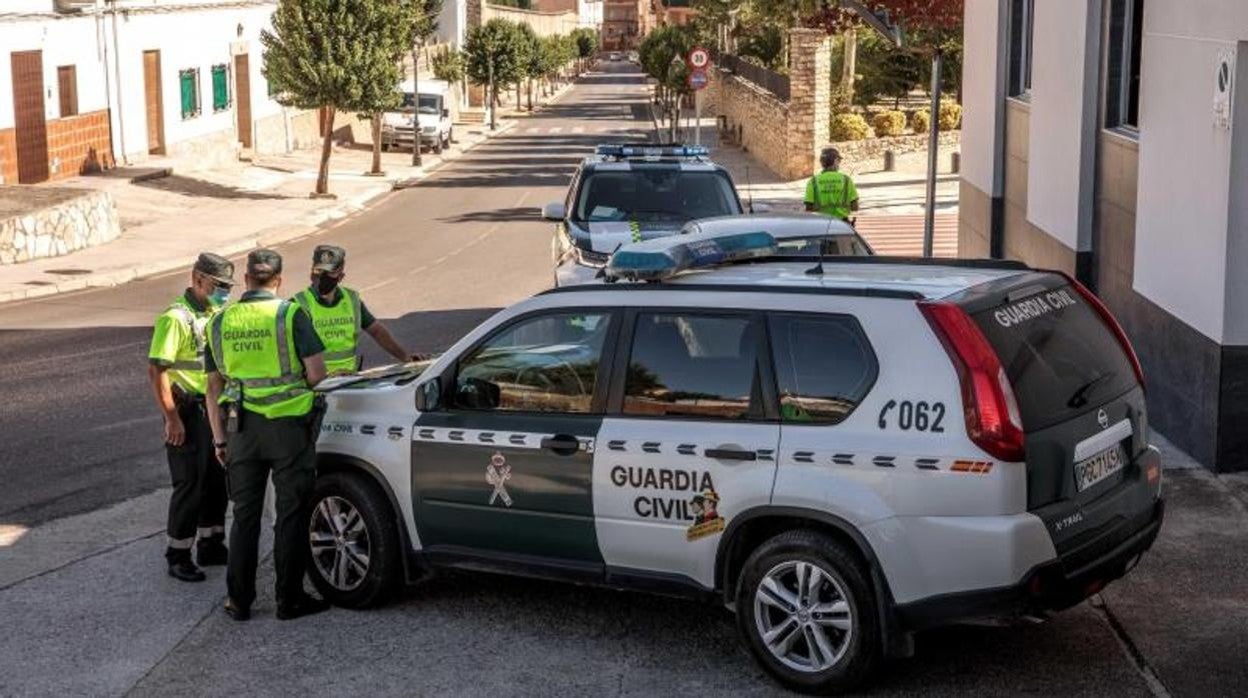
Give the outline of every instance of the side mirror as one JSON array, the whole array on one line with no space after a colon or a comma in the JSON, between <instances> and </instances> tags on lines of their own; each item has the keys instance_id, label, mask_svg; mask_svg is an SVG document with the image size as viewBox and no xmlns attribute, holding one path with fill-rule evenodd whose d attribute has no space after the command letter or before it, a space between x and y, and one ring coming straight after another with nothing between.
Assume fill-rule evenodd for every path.
<instances>
[{"instance_id":1,"label":"side mirror","mask_svg":"<svg viewBox=\"0 0 1248 698\"><path fill-rule=\"evenodd\" d=\"M772 209L770 205L765 203L755 203L750 205L750 213L769 213Z\"/></svg>"},{"instance_id":2,"label":"side mirror","mask_svg":"<svg viewBox=\"0 0 1248 698\"><path fill-rule=\"evenodd\" d=\"M449 109L445 108L443 108L441 114L443 118L449 118L450 114Z\"/></svg>"},{"instance_id":3,"label":"side mirror","mask_svg":"<svg viewBox=\"0 0 1248 698\"><path fill-rule=\"evenodd\" d=\"M542 218L548 221L559 222L563 221L566 215L566 210L565 205L561 202L552 202L545 205L542 209Z\"/></svg>"},{"instance_id":4,"label":"side mirror","mask_svg":"<svg viewBox=\"0 0 1248 698\"><path fill-rule=\"evenodd\" d=\"M416 394L416 409L421 412L435 411L440 408L440 396L441 390L440 381L436 378L420 384L417 389Z\"/></svg>"}]
</instances>

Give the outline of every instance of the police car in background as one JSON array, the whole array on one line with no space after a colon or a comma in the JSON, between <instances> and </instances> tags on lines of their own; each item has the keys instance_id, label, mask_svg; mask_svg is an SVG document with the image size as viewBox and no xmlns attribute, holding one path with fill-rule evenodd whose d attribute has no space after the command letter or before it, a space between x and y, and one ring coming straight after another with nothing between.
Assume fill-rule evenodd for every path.
<instances>
[{"instance_id":1,"label":"police car in background","mask_svg":"<svg viewBox=\"0 0 1248 698\"><path fill-rule=\"evenodd\" d=\"M960 621L1042 614L1074 605L1129 571L1158 535L1163 515L1160 458L1150 441L1140 367L1119 325L1093 294L1065 275L1004 262L785 257L765 232L716 237L697 234L628 245L614 255L603 274L614 283L571 286L539 294L496 314L432 363L329 383L329 409L318 446L318 475L309 540L314 584L332 602L354 608L379 603L398 583L451 567L717 599L735 611L741 638L766 670L787 687L814 693L849 688L866 680L884 657L909 655L914 631Z\"/></svg>"},{"instance_id":2,"label":"police car in background","mask_svg":"<svg viewBox=\"0 0 1248 698\"><path fill-rule=\"evenodd\" d=\"M611 253L624 244L678 233L687 222L694 219L744 213L732 179L726 170L710 161L704 147L678 145L599 145L594 155L585 159L574 174L564 201L548 203L542 210L543 218L556 223L552 245L556 286L591 281L606 263Z\"/></svg>"}]
</instances>

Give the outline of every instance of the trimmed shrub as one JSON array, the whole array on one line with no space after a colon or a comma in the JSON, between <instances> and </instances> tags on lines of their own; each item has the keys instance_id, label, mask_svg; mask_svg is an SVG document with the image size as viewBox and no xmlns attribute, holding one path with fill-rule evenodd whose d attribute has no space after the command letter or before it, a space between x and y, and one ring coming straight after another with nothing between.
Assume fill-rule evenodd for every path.
<instances>
[{"instance_id":1,"label":"trimmed shrub","mask_svg":"<svg viewBox=\"0 0 1248 698\"><path fill-rule=\"evenodd\" d=\"M885 111L876 114L873 119L873 126L877 136L882 137L900 136L905 132L906 124L905 114L900 111Z\"/></svg>"},{"instance_id":2,"label":"trimmed shrub","mask_svg":"<svg viewBox=\"0 0 1248 698\"><path fill-rule=\"evenodd\" d=\"M962 106L954 102L944 102L940 105L938 124L940 131L950 131L958 129L960 126L962 115Z\"/></svg>"},{"instance_id":3,"label":"trimmed shrub","mask_svg":"<svg viewBox=\"0 0 1248 698\"><path fill-rule=\"evenodd\" d=\"M924 109L913 112L911 123L912 128L915 134L924 134L928 132L930 119L930 114L928 110Z\"/></svg>"},{"instance_id":4,"label":"trimmed shrub","mask_svg":"<svg viewBox=\"0 0 1248 698\"><path fill-rule=\"evenodd\" d=\"M854 113L844 113L833 115L831 123L831 138L833 142L863 140L869 137L870 129L866 121L861 115Z\"/></svg>"}]
</instances>

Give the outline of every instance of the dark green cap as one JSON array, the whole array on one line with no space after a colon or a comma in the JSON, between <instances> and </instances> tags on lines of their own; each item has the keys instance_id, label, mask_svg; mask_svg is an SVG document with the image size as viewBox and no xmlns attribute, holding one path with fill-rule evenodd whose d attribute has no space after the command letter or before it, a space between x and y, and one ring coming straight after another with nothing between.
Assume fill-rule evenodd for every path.
<instances>
[{"instance_id":1,"label":"dark green cap","mask_svg":"<svg viewBox=\"0 0 1248 698\"><path fill-rule=\"evenodd\" d=\"M256 277L268 277L282 272L282 257L276 251L261 248L250 252L247 259L247 274Z\"/></svg>"},{"instance_id":2,"label":"dark green cap","mask_svg":"<svg viewBox=\"0 0 1248 698\"><path fill-rule=\"evenodd\" d=\"M220 283L233 285L234 264L224 257L211 253L201 253L194 265L193 270L211 278Z\"/></svg>"},{"instance_id":3,"label":"dark green cap","mask_svg":"<svg viewBox=\"0 0 1248 698\"><path fill-rule=\"evenodd\" d=\"M313 254L312 267L313 271L326 271L332 273L340 271L345 263L346 252L343 248L331 245L318 245L315 249Z\"/></svg>"}]
</instances>

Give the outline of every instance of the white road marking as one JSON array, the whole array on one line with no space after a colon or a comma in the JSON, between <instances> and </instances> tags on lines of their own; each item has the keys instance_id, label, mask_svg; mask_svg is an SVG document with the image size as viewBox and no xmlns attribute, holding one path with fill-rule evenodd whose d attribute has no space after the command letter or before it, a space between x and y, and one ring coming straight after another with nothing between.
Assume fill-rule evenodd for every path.
<instances>
[{"instance_id":1,"label":"white road marking","mask_svg":"<svg viewBox=\"0 0 1248 698\"><path fill-rule=\"evenodd\" d=\"M576 126L571 129L572 134L573 133L584 133L586 129L582 126Z\"/></svg>"},{"instance_id":2,"label":"white road marking","mask_svg":"<svg viewBox=\"0 0 1248 698\"><path fill-rule=\"evenodd\" d=\"M559 126L555 127L548 128L548 132L552 134L559 133L563 130L563 127Z\"/></svg>"},{"instance_id":3,"label":"white road marking","mask_svg":"<svg viewBox=\"0 0 1248 698\"><path fill-rule=\"evenodd\" d=\"M147 346L147 342L133 342L129 343L114 345L70 354L65 354L27 359L17 360L14 364L19 366L23 366L42 363L51 361L60 362L64 362L68 360L94 355L112 352L124 349L130 349Z\"/></svg>"}]
</instances>

